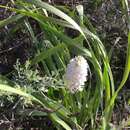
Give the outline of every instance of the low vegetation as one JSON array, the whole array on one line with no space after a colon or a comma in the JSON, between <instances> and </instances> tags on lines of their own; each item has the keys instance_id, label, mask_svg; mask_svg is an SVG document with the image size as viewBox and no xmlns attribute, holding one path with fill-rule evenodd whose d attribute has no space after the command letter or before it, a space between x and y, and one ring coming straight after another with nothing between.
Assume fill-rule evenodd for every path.
<instances>
[{"instance_id":1,"label":"low vegetation","mask_svg":"<svg viewBox=\"0 0 130 130\"><path fill-rule=\"evenodd\" d=\"M53 129L60 130L64 129L69 130L119 130L127 128L130 124L130 118L127 113L125 117L117 118L118 116L118 109L122 110L124 103L119 109L118 105L121 100L119 94L124 86L128 78L130 70L130 50L129 9L127 0L122 0L120 3L120 7L128 26L125 31L128 38L127 47L125 50L125 62L121 78L117 81L120 71L116 70L113 70L112 66L115 61L113 61L114 46L108 45L108 49L103 36L93 23L92 18L84 14L83 5L76 5L73 10L70 6L51 5L40 0L20 0L12 1L10 6L0 5L0 9L5 9L13 15L0 21L0 29L7 28L9 32L5 34L3 30L2 34L1 43L6 41L6 46L8 40L20 34L25 37L22 41L19 41L22 45L26 43L26 47L21 55L23 58L26 54L26 60L17 59L17 61L13 67L8 70L10 71L0 75L1 116L1 120L4 121L0 127L3 129L14 129L18 126L18 129L32 129L34 124L36 128L43 129ZM94 3L93 8L98 6L102 2L99 0L95 0ZM5 53L13 49L14 48L9 48L0 52L0 54ZM128 110L129 108L129 100L125 101ZM116 40L115 44L119 41L119 36ZM13 47L18 48L19 44L17 44ZM7 117L11 120L6 122ZM36 124L30 123L35 120ZM29 122L32 126L28 127ZM19 47L19 53L22 48ZM3 39L2 35L6 35Z\"/></svg>"}]
</instances>

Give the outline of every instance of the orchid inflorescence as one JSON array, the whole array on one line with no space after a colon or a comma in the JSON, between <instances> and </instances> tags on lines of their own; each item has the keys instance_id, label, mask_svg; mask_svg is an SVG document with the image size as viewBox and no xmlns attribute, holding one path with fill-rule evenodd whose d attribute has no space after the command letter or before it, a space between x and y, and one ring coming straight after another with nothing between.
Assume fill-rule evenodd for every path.
<instances>
[{"instance_id":1,"label":"orchid inflorescence","mask_svg":"<svg viewBox=\"0 0 130 130\"><path fill-rule=\"evenodd\" d=\"M68 90L72 93L74 93L78 91L82 91L84 87L85 83L85 82L87 79L89 66L86 60L83 56L78 56L70 60L70 62L67 66L67 69L65 75L65 79L67 87Z\"/></svg>"}]
</instances>

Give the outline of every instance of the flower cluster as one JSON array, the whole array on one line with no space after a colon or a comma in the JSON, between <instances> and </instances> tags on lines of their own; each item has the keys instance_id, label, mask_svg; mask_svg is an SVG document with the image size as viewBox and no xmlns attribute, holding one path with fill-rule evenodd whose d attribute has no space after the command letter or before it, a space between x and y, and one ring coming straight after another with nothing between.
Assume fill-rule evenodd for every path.
<instances>
[{"instance_id":1,"label":"flower cluster","mask_svg":"<svg viewBox=\"0 0 130 130\"><path fill-rule=\"evenodd\" d=\"M65 80L67 84L67 87L71 93L74 93L78 91L82 91L86 80L87 80L88 70L89 67L87 62L85 58L81 56L78 56L70 60L70 63L67 65L67 69L65 75Z\"/></svg>"}]
</instances>

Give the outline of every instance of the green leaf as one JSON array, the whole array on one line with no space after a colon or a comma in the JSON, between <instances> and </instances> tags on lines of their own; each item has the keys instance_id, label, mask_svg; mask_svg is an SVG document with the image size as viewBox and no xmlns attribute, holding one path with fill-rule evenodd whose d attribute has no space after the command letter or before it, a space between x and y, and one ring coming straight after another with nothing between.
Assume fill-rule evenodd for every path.
<instances>
[{"instance_id":1,"label":"green leaf","mask_svg":"<svg viewBox=\"0 0 130 130\"><path fill-rule=\"evenodd\" d=\"M19 14L18 15L12 16L8 18L1 21L0 22L0 28L4 26L14 22L24 17L23 15Z\"/></svg>"},{"instance_id":2,"label":"green leaf","mask_svg":"<svg viewBox=\"0 0 130 130\"><path fill-rule=\"evenodd\" d=\"M58 45L45 51L46 52L42 52L39 54L33 59L32 58L31 64L33 64L31 65L36 64L42 60L43 60L54 54L58 51L62 51L60 50L62 49L66 46L63 44L58 44Z\"/></svg>"},{"instance_id":3,"label":"green leaf","mask_svg":"<svg viewBox=\"0 0 130 130\"><path fill-rule=\"evenodd\" d=\"M80 33L81 31L81 33L85 38L85 36L82 30L78 24L71 18L63 12L53 6L46 3L40 0L26 0L29 2L36 5L37 6L41 7L54 14L65 20L75 27Z\"/></svg>"},{"instance_id":4,"label":"green leaf","mask_svg":"<svg viewBox=\"0 0 130 130\"><path fill-rule=\"evenodd\" d=\"M72 130L70 126L67 124L54 113L53 113L51 114L50 115L51 119L58 123L59 124L64 128L67 130Z\"/></svg>"},{"instance_id":5,"label":"green leaf","mask_svg":"<svg viewBox=\"0 0 130 130\"><path fill-rule=\"evenodd\" d=\"M48 110L44 104L44 103L39 100L30 94L26 92L20 88L15 88L6 84L0 84L0 90L6 92L8 92L22 96L31 100L32 101L33 101L41 105L44 109Z\"/></svg>"}]
</instances>

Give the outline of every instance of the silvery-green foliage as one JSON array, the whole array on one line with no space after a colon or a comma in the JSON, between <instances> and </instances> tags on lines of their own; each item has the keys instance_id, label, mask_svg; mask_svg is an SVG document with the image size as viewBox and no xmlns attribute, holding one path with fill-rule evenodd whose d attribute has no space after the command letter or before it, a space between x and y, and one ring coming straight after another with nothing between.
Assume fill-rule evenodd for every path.
<instances>
[{"instance_id":1,"label":"silvery-green foliage","mask_svg":"<svg viewBox=\"0 0 130 130\"><path fill-rule=\"evenodd\" d=\"M34 71L33 68L30 67L30 63L31 62L27 61L24 66L20 64L21 63L17 60L16 64L14 66L15 70L12 75L12 80L14 81L16 89L17 88L19 88L26 92L31 94L36 92L40 92L47 93L49 89L53 88L54 90L58 90L60 88L64 86L64 84L63 80L58 78L59 73L52 72L52 75L49 77L45 75L43 76L40 75L38 70L35 67ZM7 100L6 102L17 102L13 105L16 106L24 106L32 103L29 99L22 97L14 96L14 93L12 96L12 93L8 93L3 91L1 91L0 96L1 97L0 104L1 106L5 106L6 105L5 100L5 99Z\"/></svg>"},{"instance_id":2,"label":"silvery-green foliage","mask_svg":"<svg viewBox=\"0 0 130 130\"><path fill-rule=\"evenodd\" d=\"M57 74L53 72L51 77L45 76L47 75L41 76L40 75L37 69L34 70L30 68L30 64L28 60L25 65L25 66L22 67L18 61L17 62L15 66L14 66L16 70L15 74L14 72L14 76L13 78L16 84L22 87L26 88L26 89L29 93L37 91L47 92L50 87L55 89L59 89L57 88L64 86L63 81L60 79L58 79L58 74Z\"/></svg>"}]
</instances>

